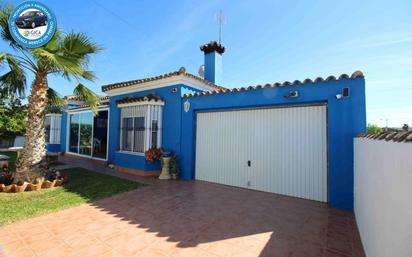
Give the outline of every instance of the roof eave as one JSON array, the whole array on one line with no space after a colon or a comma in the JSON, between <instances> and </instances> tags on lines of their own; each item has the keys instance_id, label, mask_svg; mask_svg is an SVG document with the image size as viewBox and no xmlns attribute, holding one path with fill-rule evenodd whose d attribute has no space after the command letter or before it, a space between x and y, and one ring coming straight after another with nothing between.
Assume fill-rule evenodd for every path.
<instances>
[{"instance_id":1,"label":"roof eave","mask_svg":"<svg viewBox=\"0 0 412 257\"><path fill-rule=\"evenodd\" d=\"M133 82L125 82L125 85L116 86L116 88L108 89L107 86L103 86L102 89L107 95L111 96L143 91L158 88L177 85L182 84L186 86L193 87L203 91L207 91L222 88L224 88L209 82L205 82L198 79L193 75L186 73L172 75L156 79L145 82L131 83Z\"/></svg>"},{"instance_id":2,"label":"roof eave","mask_svg":"<svg viewBox=\"0 0 412 257\"><path fill-rule=\"evenodd\" d=\"M183 97L188 97L205 96L215 94L219 94L235 92L248 91L266 88L270 88L290 86L301 85L306 85L323 82L337 81L342 80L364 78L363 72L359 71L354 71L351 76L347 75L348 74L343 74L338 77L333 76L329 76L325 79L321 77L319 77L313 80L308 78L302 81L296 80L292 82L286 81L282 83L277 82L272 84L259 85L227 89L229 88L215 89L207 91L192 93L188 94L184 94Z\"/></svg>"}]
</instances>

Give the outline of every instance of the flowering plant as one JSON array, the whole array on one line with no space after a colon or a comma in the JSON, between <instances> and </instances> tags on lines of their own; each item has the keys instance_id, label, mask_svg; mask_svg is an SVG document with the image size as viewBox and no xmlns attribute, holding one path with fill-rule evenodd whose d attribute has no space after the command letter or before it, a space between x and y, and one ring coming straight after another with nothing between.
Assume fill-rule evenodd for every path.
<instances>
[{"instance_id":1,"label":"flowering plant","mask_svg":"<svg viewBox=\"0 0 412 257\"><path fill-rule=\"evenodd\" d=\"M145 151L145 158L148 162L153 163L156 161L160 160L162 156L162 150L159 148L151 148Z\"/></svg>"}]
</instances>

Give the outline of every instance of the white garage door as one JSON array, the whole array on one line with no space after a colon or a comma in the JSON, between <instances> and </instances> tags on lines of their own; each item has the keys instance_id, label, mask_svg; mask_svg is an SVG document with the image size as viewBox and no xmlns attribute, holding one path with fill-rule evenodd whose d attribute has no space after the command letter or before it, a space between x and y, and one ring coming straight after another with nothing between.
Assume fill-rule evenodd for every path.
<instances>
[{"instance_id":1,"label":"white garage door","mask_svg":"<svg viewBox=\"0 0 412 257\"><path fill-rule=\"evenodd\" d=\"M276 108L210 112L201 112L197 114L196 150L196 166L195 175L196 179L286 195L326 202L327 198L327 169L326 106L307 106L303 107Z\"/></svg>"}]
</instances>

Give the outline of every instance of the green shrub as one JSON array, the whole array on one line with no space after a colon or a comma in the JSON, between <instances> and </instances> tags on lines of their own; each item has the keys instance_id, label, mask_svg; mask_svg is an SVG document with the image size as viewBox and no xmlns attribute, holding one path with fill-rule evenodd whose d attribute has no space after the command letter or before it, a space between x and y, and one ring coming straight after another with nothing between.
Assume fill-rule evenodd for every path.
<instances>
[{"instance_id":1,"label":"green shrub","mask_svg":"<svg viewBox=\"0 0 412 257\"><path fill-rule=\"evenodd\" d=\"M368 123L367 128L367 133L379 133L384 131L384 129L380 127L376 126L378 125Z\"/></svg>"}]
</instances>

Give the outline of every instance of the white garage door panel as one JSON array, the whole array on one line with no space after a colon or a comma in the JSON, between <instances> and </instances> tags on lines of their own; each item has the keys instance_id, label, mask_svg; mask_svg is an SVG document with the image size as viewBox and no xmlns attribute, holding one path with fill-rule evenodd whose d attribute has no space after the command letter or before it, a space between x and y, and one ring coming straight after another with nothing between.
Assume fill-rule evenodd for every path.
<instances>
[{"instance_id":1,"label":"white garage door panel","mask_svg":"<svg viewBox=\"0 0 412 257\"><path fill-rule=\"evenodd\" d=\"M309 106L307 107L298 107L246 110L200 113L197 116L196 155L196 179L287 195L321 201L327 201L327 170L326 147L326 106ZM251 161L251 166L246 165Z\"/></svg>"}]
</instances>

